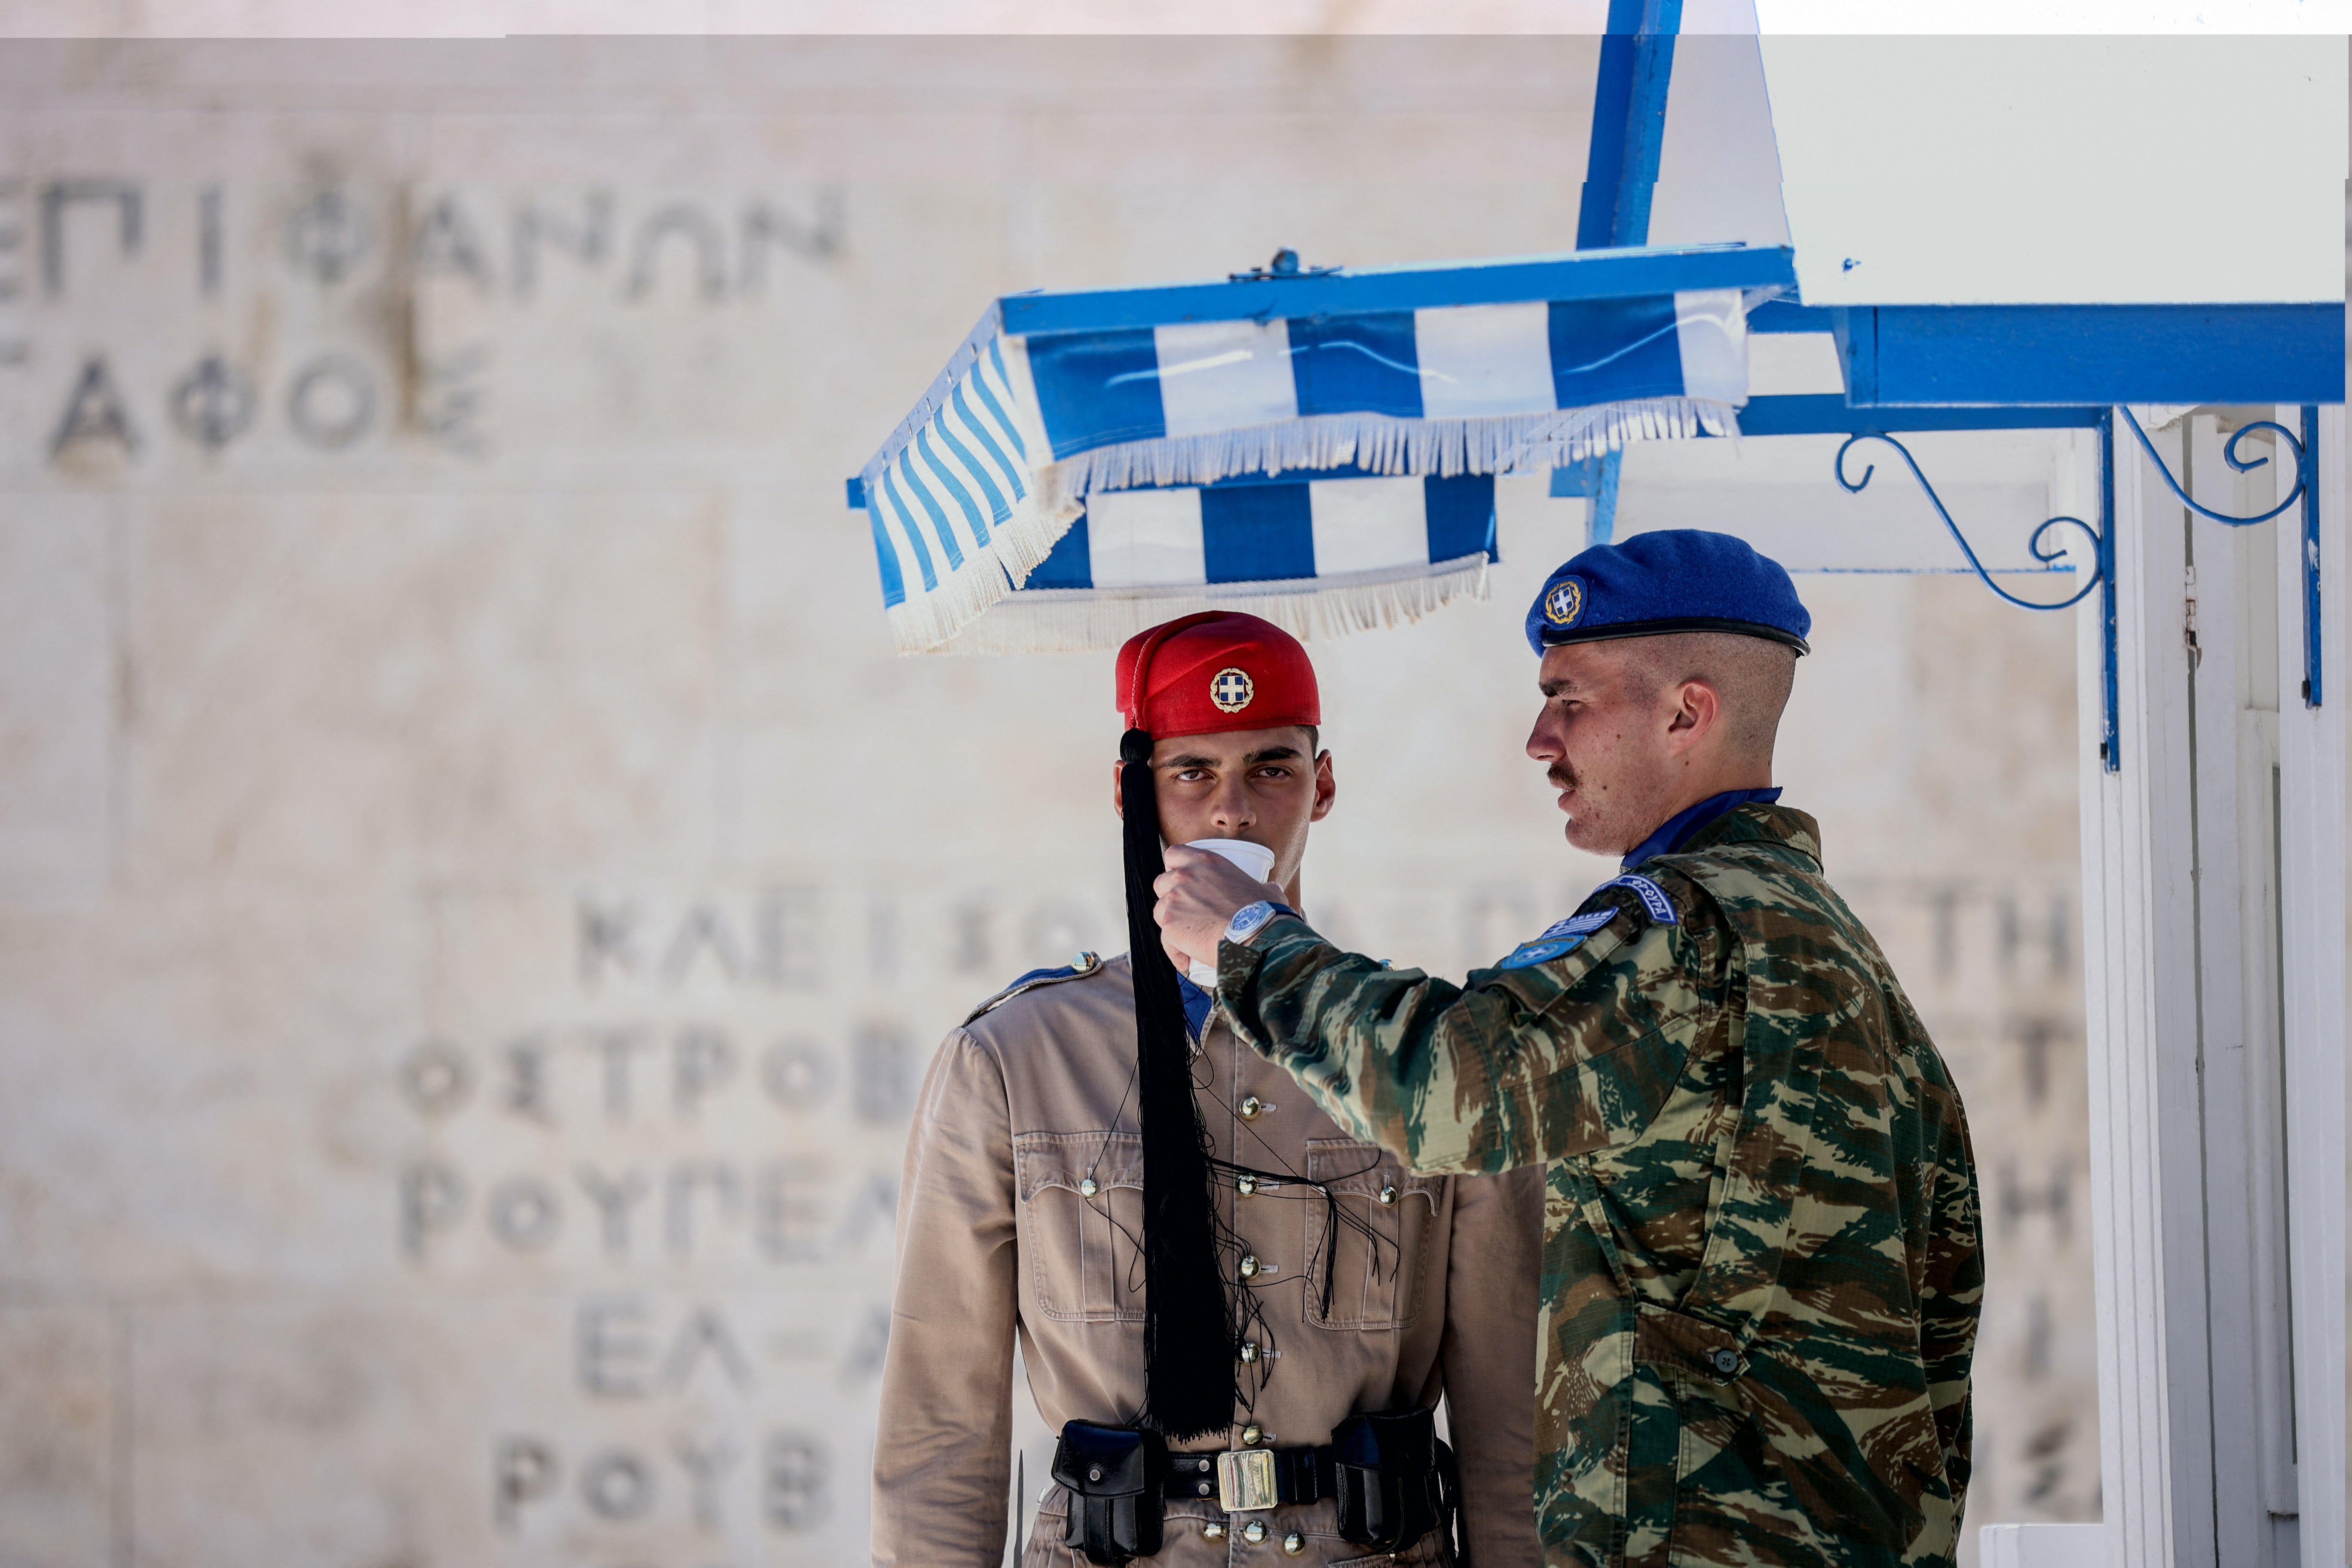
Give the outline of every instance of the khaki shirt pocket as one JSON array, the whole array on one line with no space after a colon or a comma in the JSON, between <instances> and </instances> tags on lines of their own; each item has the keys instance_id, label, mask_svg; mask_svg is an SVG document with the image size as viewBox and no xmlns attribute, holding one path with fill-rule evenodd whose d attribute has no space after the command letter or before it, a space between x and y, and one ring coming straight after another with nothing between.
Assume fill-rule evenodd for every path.
<instances>
[{"instance_id":1,"label":"khaki shirt pocket","mask_svg":"<svg viewBox=\"0 0 2352 1568\"><path fill-rule=\"evenodd\" d=\"M1397 1158L1373 1145L1340 1139L1308 1140L1306 1170L1310 1184L1304 1195L1306 1321L1332 1330L1394 1330L1411 1325L1420 1308L1427 1237L1445 1186L1445 1177L1405 1174ZM1330 1279L1329 1313L1324 1311L1326 1268ZM1393 1201L1381 1202L1382 1191L1390 1191ZM1336 1241L1331 1230L1337 1207Z\"/></svg>"},{"instance_id":2,"label":"khaki shirt pocket","mask_svg":"<svg viewBox=\"0 0 2352 1568\"><path fill-rule=\"evenodd\" d=\"M1140 1322L1144 1317L1142 1263L1142 1163L1139 1134L1095 1131L1072 1133L1037 1132L1016 1134L1013 1139L1016 1186L1020 1207L1019 1237L1034 1286L1036 1308L1045 1318L1066 1321Z\"/></svg>"}]
</instances>

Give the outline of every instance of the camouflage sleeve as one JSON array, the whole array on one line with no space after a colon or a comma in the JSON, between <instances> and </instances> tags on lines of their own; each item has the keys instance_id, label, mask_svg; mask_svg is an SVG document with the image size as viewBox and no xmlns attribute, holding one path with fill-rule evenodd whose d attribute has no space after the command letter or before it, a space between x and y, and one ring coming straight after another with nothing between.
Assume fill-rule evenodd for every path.
<instances>
[{"instance_id":1,"label":"camouflage sleeve","mask_svg":"<svg viewBox=\"0 0 2352 1568\"><path fill-rule=\"evenodd\" d=\"M1971 1470L1972 1414L1969 1398L1971 1365L1984 1284L1978 1193L1966 1124L1954 1123L1940 1155L1920 1300L1920 1348L1928 1395L1941 1445L1956 1511L1962 1506Z\"/></svg>"},{"instance_id":2,"label":"camouflage sleeve","mask_svg":"<svg viewBox=\"0 0 2352 1568\"><path fill-rule=\"evenodd\" d=\"M1401 1156L1415 1171L1431 1173L1490 1173L1622 1143L1641 1135L1672 1090L1708 1004L1693 950L1704 939L1684 925L1649 925L1630 895L1604 894L1616 917L1545 962L1474 971L1462 986L1338 950L1297 917L1277 917L1248 944L1222 943L1218 993L1239 1037L1293 1074L1339 1126Z\"/></svg>"}]
</instances>

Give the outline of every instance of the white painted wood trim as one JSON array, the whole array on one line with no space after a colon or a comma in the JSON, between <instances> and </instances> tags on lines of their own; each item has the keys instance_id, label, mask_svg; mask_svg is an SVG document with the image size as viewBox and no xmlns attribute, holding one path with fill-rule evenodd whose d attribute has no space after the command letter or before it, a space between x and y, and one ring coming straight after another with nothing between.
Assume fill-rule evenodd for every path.
<instances>
[{"instance_id":1,"label":"white painted wood trim","mask_svg":"<svg viewBox=\"0 0 2352 1568\"><path fill-rule=\"evenodd\" d=\"M2164 1158L2169 1149L2197 1149L2196 1008L2186 654L2181 629L2183 553L2179 507L2153 504L2142 479L2145 460L2128 432L2117 432L2115 486L2120 770L2108 773L2097 754L2100 681L2097 595L2082 611L2082 817L2092 1216L2098 1335L2103 1495L2111 1561L2135 1568L2186 1568L2210 1563L2210 1456L2204 1349L2202 1198L2199 1161ZM2178 453L2178 437L2158 437L2158 449Z\"/></svg>"},{"instance_id":2,"label":"white painted wood trim","mask_svg":"<svg viewBox=\"0 0 2352 1568\"><path fill-rule=\"evenodd\" d=\"M2281 829L2284 845L2281 898L2290 1220L2300 1542L2303 1568L2343 1568L2347 1561L2346 1468L2347 946L2347 713L2352 696L2347 685L2346 624L2352 564L2346 555L2344 408L2321 409L2320 525L2325 599L2324 706L2314 710L2303 705L2303 596L2297 550L2279 551ZM2279 521L2293 527L2286 539L2300 542L2301 518L2293 514Z\"/></svg>"}]
</instances>

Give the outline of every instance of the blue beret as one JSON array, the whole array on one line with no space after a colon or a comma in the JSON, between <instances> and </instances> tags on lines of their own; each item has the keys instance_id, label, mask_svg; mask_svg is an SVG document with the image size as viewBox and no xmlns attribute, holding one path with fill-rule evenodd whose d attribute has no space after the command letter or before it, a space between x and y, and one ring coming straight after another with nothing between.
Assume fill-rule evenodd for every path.
<instances>
[{"instance_id":1,"label":"blue beret","mask_svg":"<svg viewBox=\"0 0 2352 1568\"><path fill-rule=\"evenodd\" d=\"M1527 614L1527 638L1538 655L1562 644L1692 631L1720 631L1769 638L1807 654L1811 620L1785 569L1734 536L1706 531L1670 530L1639 533L1621 544L1593 545L1551 574Z\"/></svg>"}]
</instances>

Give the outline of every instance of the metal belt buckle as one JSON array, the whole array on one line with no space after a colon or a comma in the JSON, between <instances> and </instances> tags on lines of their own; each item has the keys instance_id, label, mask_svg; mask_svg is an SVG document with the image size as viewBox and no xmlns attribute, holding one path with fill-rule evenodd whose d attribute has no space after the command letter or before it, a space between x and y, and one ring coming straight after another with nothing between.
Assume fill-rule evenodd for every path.
<instances>
[{"instance_id":1,"label":"metal belt buckle","mask_svg":"<svg viewBox=\"0 0 2352 1568\"><path fill-rule=\"evenodd\" d=\"M1278 1503L1275 1455L1269 1448L1223 1451L1217 1456L1219 1504L1227 1513L1269 1510Z\"/></svg>"}]
</instances>

